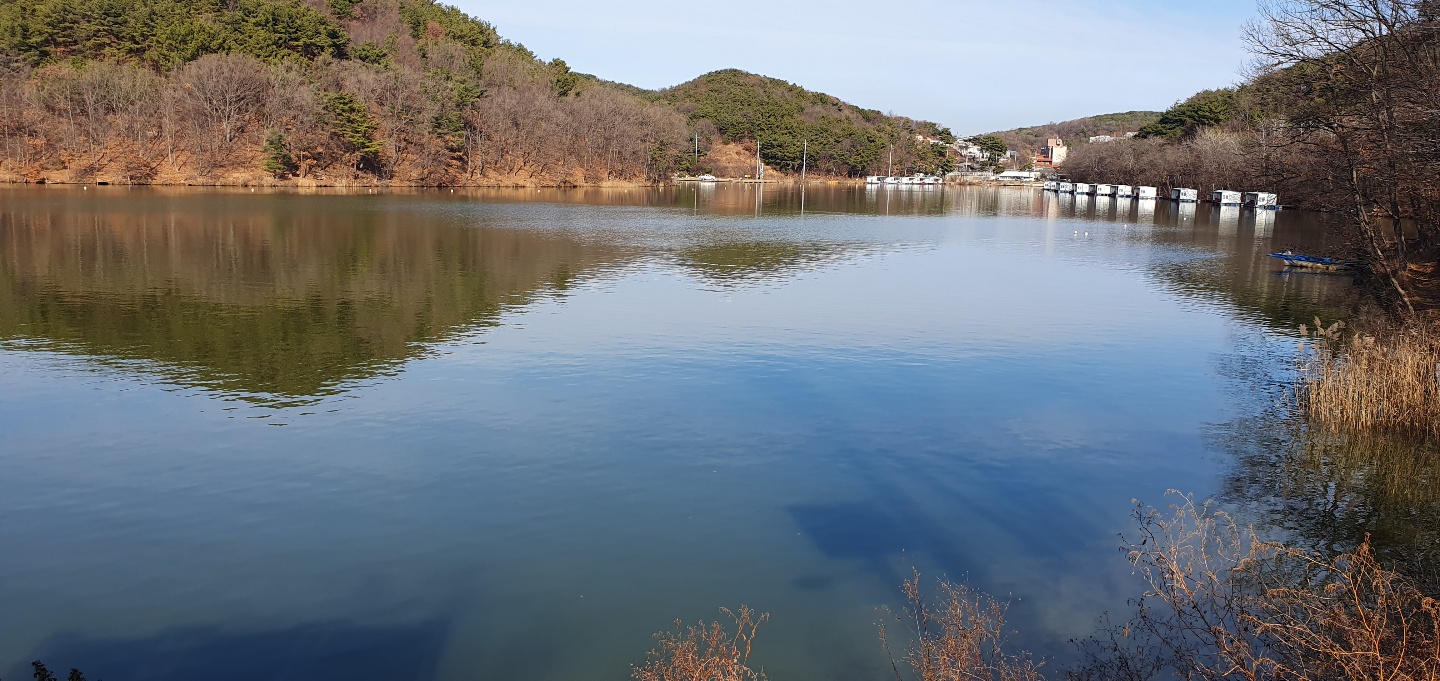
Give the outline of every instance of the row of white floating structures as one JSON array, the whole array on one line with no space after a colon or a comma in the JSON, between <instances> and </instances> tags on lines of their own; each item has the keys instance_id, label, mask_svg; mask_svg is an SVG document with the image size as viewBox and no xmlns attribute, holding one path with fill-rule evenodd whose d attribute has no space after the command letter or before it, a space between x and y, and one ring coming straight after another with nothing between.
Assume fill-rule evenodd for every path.
<instances>
[{"instance_id":1,"label":"row of white floating structures","mask_svg":"<svg viewBox=\"0 0 1440 681\"><path fill-rule=\"evenodd\" d=\"M943 184L944 180L941 176L917 175L915 176L896 177L894 176L866 176L866 185L938 185Z\"/></svg>"},{"instance_id":2,"label":"row of white floating structures","mask_svg":"<svg viewBox=\"0 0 1440 681\"><path fill-rule=\"evenodd\" d=\"M1157 188L1150 186L1140 186L1105 184L1094 184L1051 181L1045 181L1044 190L1066 193L1126 198L1153 199L1157 198Z\"/></svg>"},{"instance_id":3,"label":"row of white floating structures","mask_svg":"<svg viewBox=\"0 0 1440 681\"><path fill-rule=\"evenodd\" d=\"M1066 193L1107 197L1146 199L1157 199L1157 187L1108 184L1075 183L1051 180L1044 183L1044 190ZM1212 196L1212 201L1223 206L1250 206L1260 209L1278 209L1277 197L1274 193L1254 192L1243 193L1228 190L1216 190ZM1180 202L1198 202L1198 191L1191 188L1172 188L1170 200Z\"/></svg>"}]
</instances>

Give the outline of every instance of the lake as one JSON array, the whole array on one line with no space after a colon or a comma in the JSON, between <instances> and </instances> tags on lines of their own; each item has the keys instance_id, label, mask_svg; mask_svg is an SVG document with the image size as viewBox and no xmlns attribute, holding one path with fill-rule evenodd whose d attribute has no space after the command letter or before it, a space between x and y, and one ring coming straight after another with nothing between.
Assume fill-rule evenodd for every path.
<instances>
[{"instance_id":1,"label":"lake","mask_svg":"<svg viewBox=\"0 0 1440 681\"><path fill-rule=\"evenodd\" d=\"M875 628L902 604L899 585L913 570L960 579L1008 601L1015 642L1063 664L1103 611L1120 611L1139 589L1119 548L1135 501L1164 506L1170 488L1219 501L1305 537L1307 496L1323 479L1288 485L1286 457L1289 428L1282 416L1302 321L1350 315L1356 300L1348 278L1281 271L1268 251L1334 252L1340 242L1316 215L1058 196L1023 189L700 186L655 189L312 192L55 186L0 188L0 679L28 678L31 659L105 679L624 679L670 622L708 620L743 603L770 614L752 658L774 679L881 679L891 674Z\"/></svg>"}]
</instances>

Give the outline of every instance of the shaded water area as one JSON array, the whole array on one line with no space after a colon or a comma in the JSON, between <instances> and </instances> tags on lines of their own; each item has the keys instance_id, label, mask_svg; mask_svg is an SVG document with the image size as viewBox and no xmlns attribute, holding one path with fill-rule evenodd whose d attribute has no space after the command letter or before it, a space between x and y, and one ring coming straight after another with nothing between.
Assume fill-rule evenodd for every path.
<instances>
[{"instance_id":1,"label":"shaded water area","mask_svg":"<svg viewBox=\"0 0 1440 681\"><path fill-rule=\"evenodd\" d=\"M714 619L717 607L746 603L771 614L754 657L773 679L881 679L891 672L875 631L911 568L958 578L1011 601L1015 641L1062 664L1103 611L1120 611L1138 588L1117 548L1134 500L1163 505L1168 488L1216 498L1277 533L1319 547L1340 548L1373 531L1396 556L1433 551L1438 487L1426 458L1413 450L1378 467L1367 453L1385 445L1311 443L1285 409L1300 322L1351 316L1358 300L1347 278L1283 272L1264 254L1285 248L1322 254L1339 244L1318 216L1064 197L1023 189L756 188L724 185L642 190L502 190L359 194L60 187L0 189L0 679L25 677L32 658L113 681L137 679L622 679L673 619Z\"/></svg>"}]
</instances>

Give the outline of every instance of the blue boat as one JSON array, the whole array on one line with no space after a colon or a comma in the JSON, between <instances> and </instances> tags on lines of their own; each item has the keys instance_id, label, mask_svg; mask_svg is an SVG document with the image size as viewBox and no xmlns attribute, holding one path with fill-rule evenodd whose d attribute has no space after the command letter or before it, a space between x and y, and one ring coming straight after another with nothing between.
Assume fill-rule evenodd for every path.
<instances>
[{"instance_id":1,"label":"blue boat","mask_svg":"<svg viewBox=\"0 0 1440 681\"><path fill-rule=\"evenodd\" d=\"M1338 260L1330 258L1296 254L1290 251L1278 253L1272 253L1268 256L1284 261L1287 267L1308 269L1329 272L1349 272L1362 268L1363 262Z\"/></svg>"}]
</instances>

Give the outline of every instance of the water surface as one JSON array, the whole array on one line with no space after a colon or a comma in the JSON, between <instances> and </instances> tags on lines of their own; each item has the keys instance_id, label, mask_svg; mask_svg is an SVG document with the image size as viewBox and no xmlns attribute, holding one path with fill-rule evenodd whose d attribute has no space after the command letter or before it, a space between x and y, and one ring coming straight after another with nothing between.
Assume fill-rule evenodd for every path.
<instances>
[{"instance_id":1,"label":"water surface","mask_svg":"<svg viewBox=\"0 0 1440 681\"><path fill-rule=\"evenodd\" d=\"M1061 663L1103 610L1119 610L1137 588L1117 547L1134 499L1163 504L1167 488L1252 503L1279 473L1236 454L1283 391L1301 321L1349 315L1354 299L1346 278L1283 273L1263 254L1285 248L1321 253L1339 246L1316 216L1063 197L1022 189L766 189L724 185L647 190L512 190L362 194L56 187L0 189L0 678L23 677L32 658L114 681L137 679L625 679L658 630L745 603L771 613L755 657L775 679L876 679L889 673L875 630L911 569L959 578L1010 600L1018 642Z\"/></svg>"}]
</instances>

